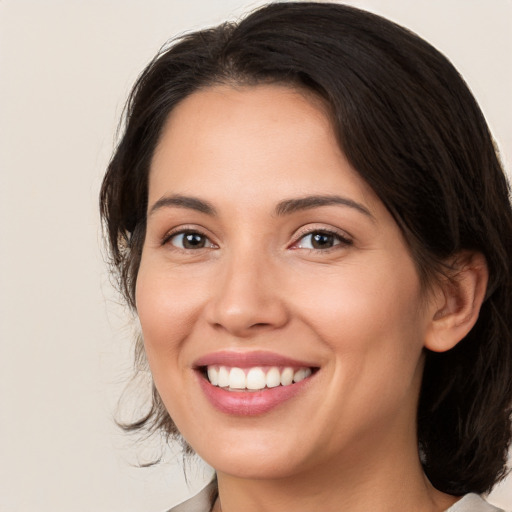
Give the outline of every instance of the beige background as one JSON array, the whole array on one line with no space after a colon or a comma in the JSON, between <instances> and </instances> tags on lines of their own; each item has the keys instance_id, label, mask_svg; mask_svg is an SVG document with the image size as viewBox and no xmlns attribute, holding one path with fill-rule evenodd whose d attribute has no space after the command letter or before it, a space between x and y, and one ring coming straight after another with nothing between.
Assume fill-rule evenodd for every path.
<instances>
[{"instance_id":1,"label":"beige background","mask_svg":"<svg viewBox=\"0 0 512 512\"><path fill-rule=\"evenodd\" d=\"M110 286L99 248L100 238L96 195L112 148L116 124L130 87L139 72L170 35L224 21L262 3L237 0L108 0L0 0L0 461L0 511L140 512L164 510L196 490L208 475L197 464L189 471L190 489L185 486L176 455L154 469L136 469L130 464L150 458L156 447L136 448L113 425L112 416L119 393L129 376L132 327ZM512 162L512 0L356 0L348 2L384 15L417 31L449 56L467 80L485 112L509 170ZM491 497L491 502L512 509L512 480L507 481Z\"/></svg>"}]
</instances>

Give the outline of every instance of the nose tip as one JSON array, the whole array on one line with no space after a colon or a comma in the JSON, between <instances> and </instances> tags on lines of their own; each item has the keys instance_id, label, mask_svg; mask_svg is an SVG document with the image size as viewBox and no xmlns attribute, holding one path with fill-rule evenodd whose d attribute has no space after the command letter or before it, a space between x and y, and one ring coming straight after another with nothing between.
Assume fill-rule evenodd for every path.
<instances>
[{"instance_id":1,"label":"nose tip","mask_svg":"<svg viewBox=\"0 0 512 512\"><path fill-rule=\"evenodd\" d=\"M217 330L224 330L234 336L241 338L251 337L259 332L281 328L288 322L288 314L285 302L281 296L270 273L263 270L259 271L253 265L250 270L232 269L224 278L219 280L219 285L209 305L208 312L209 323Z\"/></svg>"},{"instance_id":2,"label":"nose tip","mask_svg":"<svg viewBox=\"0 0 512 512\"><path fill-rule=\"evenodd\" d=\"M246 338L260 332L277 328L283 325L284 322L279 321L276 315L263 308L259 309L254 315L239 304L238 307L229 308L222 311L218 310L212 325L219 330L224 330L239 338Z\"/></svg>"}]
</instances>

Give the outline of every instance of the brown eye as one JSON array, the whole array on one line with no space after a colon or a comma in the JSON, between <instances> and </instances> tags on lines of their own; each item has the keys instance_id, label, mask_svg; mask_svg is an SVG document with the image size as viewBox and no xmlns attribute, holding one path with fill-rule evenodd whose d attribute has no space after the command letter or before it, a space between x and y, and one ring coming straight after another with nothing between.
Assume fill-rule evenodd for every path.
<instances>
[{"instance_id":1,"label":"brown eye","mask_svg":"<svg viewBox=\"0 0 512 512\"><path fill-rule=\"evenodd\" d=\"M313 231L301 237L295 247L299 248L317 250L326 250L338 245L351 245L351 241L336 233L325 231Z\"/></svg>"},{"instance_id":2,"label":"brown eye","mask_svg":"<svg viewBox=\"0 0 512 512\"><path fill-rule=\"evenodd\" d=\"M325 233L317 233L312 235L311 236L311 243L312 247L316 249L320 249L329 248L335 245L336 241L334 235Z\"/></svg>"},{"instance_id":3,"label":"brown eye","mask_svg":"<svg viewBox=\"0 0 512 512\"><path fill-rule=\"evenodd\" d=\"M200 249L205 248L214 247L214 245L206 236L202 234L197 232L190 232L184 232L173 235L170 239L171 244L176 247L188 250Z\"/></svg>"}]
</instances>

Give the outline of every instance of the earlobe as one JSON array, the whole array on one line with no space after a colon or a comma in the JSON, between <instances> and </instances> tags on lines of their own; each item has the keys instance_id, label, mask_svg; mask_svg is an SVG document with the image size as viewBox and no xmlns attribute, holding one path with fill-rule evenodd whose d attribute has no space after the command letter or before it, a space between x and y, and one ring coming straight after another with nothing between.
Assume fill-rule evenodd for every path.
<instances>
[{"instance_id":1,"label":"earlobe","mask_svg":"<svg viewBox=\"0 0 512 512\"><path fill-rule=\"evenodd\" d=\"M437 285L432 304L432 319L426 335L425 348L437 352L443 352L451 349L468 334L477 321L482 303L485 297L488 279L488 268L485 258L481 253L464 251L457 256L452 263L453 273Z\"/></svg>"}]
</instances>

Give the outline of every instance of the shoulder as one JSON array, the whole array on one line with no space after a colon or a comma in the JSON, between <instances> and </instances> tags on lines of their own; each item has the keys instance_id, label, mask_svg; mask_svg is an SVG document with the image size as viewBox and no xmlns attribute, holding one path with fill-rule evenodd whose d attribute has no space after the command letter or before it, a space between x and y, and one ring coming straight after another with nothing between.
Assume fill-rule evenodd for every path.
<instances>
[{"instance_id":1,"label":"shoulder","mask_svg":"<svg viewBox=\"0 0 512 512\"><path fill-rule=\"evenodd\" d=\"M493 506L486 502L483 498L476 494L467 494L445 512L504 512L503 510Z\"/></svg>"},{"instance_id":2,"label":"shoulder","mask_svg":"<svg viewBox=\"0 0 512 512\"><path fill-rule=\"evenodd\" d=\"M217 485L215 479L197 494L184 502L170 509L168 512L210 512L214 500L217 493Z\"/></svg>"}]
</instances>

